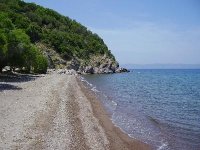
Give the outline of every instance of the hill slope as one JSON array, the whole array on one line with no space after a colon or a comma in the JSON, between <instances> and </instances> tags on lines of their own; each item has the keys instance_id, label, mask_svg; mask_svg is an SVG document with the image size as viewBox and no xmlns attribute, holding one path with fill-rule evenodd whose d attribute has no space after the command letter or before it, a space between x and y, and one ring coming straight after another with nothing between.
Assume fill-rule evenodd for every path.
<instances>
[{"instance_id":1,"label":"hill slope","mask_svg":"<svg viewBox=\"0 0 200 150\"><path fill-rule=\"evenodd\" d=\"M93 33L81 24L50 9L39 6L33 3L28 3L18 0L0 0L0 67L0 71L4 66L8 65L12 67L20 67L32 72L46 72L47 63L49 68L62 68L75 69L76 71L90 73L111 73L116 71L119 66L111 52L100 37L96 34ZM29 55L34 56L32 59Z\"/></svg>"}]
</instances>

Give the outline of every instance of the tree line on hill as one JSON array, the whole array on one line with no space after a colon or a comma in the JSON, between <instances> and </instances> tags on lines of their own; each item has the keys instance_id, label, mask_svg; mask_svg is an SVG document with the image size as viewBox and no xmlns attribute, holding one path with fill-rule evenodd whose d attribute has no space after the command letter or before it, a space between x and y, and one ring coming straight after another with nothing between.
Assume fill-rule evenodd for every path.
<instances>
[{"instance_id":1,"label":"tree line on hill","mask_svg":"<svg viewBox=\"0 0 200 150\"><path fill-rule=\"evenodd\" d=\"M2 71L2 67L9 66L12 68L23 68L26 72L39 73L45 73L48 67L47 58L43 54L42 50L36 47L36 43L40 42L54 49L66 60L70 60L74 57L84 60L88 60L91 55L106 55L115 61L115 59L111 52L107 47L102 39L96 34L94 34L81 24L50 9L39 6L33 3L27 3L23 1L19 0L0 0L0 71Z\"/></svg>"}]
</instances>

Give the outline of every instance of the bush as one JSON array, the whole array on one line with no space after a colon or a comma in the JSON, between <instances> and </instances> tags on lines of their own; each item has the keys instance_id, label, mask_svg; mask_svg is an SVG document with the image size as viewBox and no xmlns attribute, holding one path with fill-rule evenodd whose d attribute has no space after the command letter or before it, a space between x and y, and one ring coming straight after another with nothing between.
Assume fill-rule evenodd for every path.
<instances>
[{"instance_id":1,"label":"bush","mask_svg":"<svg viewBox=\"0 0 200 150\"><path fill-rule=\"evenodd\" d=\"M33 67L34 68L33 72L36 73L46 73L47 71L48 63L46 58L41 54L37 54L36 57Z\"/></svg>"},{"instance_id":2,"label":"bush","mask_svg":"<svg viewBox=\"0 0 200 150\"><path fill-rule=\"evenodd\" d=\"M23 67L24 63L24 59L23 55L30 47L30 39L29 37L23 30L19 29L14 29L9 32L7 36L8 36L8 51L7 55L8 61L8 65L10 65L12 67Z\"/></svg>"},{"instance_id":3,"label":"bush","mask_svg":"<svg viewBox=\"0 0 200 150\"><path fill-rule=\"evenodd\" d=\"M43 56L43 54L33 45L31 45L28 50L24 53L23 57L25 61L24 67L26 68L27 72L40 73L46 73L48 65L48 63L47 58Z\"/></svg>"}]
</instances>

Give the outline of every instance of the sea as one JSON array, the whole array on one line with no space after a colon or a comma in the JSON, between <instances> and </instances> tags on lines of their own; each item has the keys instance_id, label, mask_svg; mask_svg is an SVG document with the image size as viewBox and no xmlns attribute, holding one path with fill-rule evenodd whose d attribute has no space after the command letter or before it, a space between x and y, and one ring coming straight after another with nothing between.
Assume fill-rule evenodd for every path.
<instances>
[{"instance_id":1,"label":"sea","mask_svg":"<svg viewBox=\"0 0 200 150\"><path fill-rule=\"evenodd\" d=\"M156 150L200 150L200 70L190 69L163 69L135 69L137 70L132 70L128 73L115 74L85 75L81 77L82 81L86 83L91 90L93 90L107 110L111 117L112 122L124 132L128 134L132 138L140 140L151 145Z\"/></svg>"}]
</instances>

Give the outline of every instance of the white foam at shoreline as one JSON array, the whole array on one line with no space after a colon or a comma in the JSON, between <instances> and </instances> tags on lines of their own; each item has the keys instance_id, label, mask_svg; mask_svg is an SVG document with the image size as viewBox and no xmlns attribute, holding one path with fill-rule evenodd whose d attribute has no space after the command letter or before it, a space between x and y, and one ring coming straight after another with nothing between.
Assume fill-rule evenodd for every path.
<instances>
[{"instance_id":1,"label":"white foam at shoreline","mask_svg":"<svg viewBox=\"0 0 200 150\"><path fill-rule=\"evenodd\" d=\"M87 81L87 80L80 76L80 80L83 82L84 82L91 87L94 86L92 84Z\"/></svg>"},{"instance_id":2,"label":"white foam at shoreline","mask_svg":"<svg viewBox=\"0 0 200 150\"><path fill-rule=\"evenodd\" d=\"M161 146L156 149L158 150L169 150L168 145L167 143L162 143L162 145Z\"/></svg>"},{"instance_id":3,"label":"white foam at shoreline","mask_svg":"<svg viewBox=\"0 0 200 150\"><path fill-rule=\"evenodd\" d=\"M111 102L116 106L119 105L114 101Z\"/></svg>"},{"instance_id":4,"label":"white foam at shoreline","mask_svg":"<svg viewBox=\"0 0 200 150\"><path fill-rule=\"evenodd\" d=\"M95 86L94 87L93 86L91 90L95 92L99 92L101 91L97 90Z\"/></svg>"},{"instance_id":5,"label":"white foam at shoreline","mask_svg":"<svg viewBox=\"0 0 200 150\"><path fill-rule=\"evenodd\" d=\"M134 140L138 140L138 139L139 138L134 137L133 134L129 134L121 127L117 125L117 122L116 124L113 118L111 118L111 120L115 127L119 128L122 132L126 134L131 138L136 139ZM155 149L158 150L170 150L168 146L168 143L162 141L161 144L161 146L159 146ZM145 143L147 144L151 144L146 141L141 139L140 139L139 140L140 140ZM153 141L152 138L151 141Z\"/></svg>"}]
</instances>

